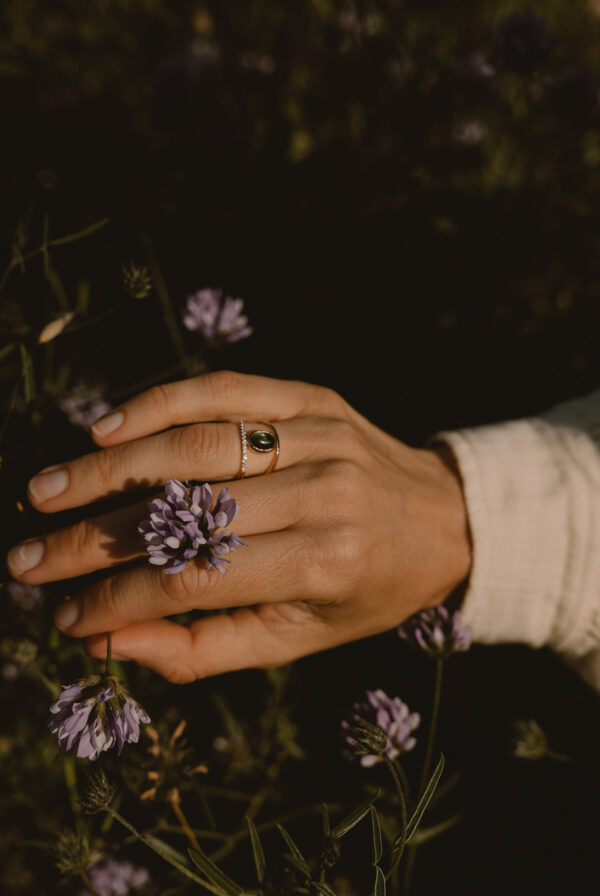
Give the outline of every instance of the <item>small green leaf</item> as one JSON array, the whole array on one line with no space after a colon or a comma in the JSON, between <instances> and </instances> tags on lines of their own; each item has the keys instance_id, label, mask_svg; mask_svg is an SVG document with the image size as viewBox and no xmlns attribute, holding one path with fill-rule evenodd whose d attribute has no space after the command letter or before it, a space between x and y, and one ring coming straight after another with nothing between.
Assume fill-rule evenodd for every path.
<instances>
[{"instance_id":1,"label":"small green leaf","mask_svg":"<svg viewBox=\"0 0 600 896\"><path fill-rule=\"evenodd\" d=\"M15 343L10 343L0 348L0 362L4 360L11 353L15 346Z\"/></svg>"},{"instance_id":2,"label":"small green leaf","mask_svg":"<svg viewBox=\"0 0 600 896\"><path fill-rule=\"evenodd\" d=\"M337 839L341 838L347 833L367 815L373 802L378 798L380 791L377 791L377 793L360 805L336 826L331 831L332 838Z\"/></svg>"},{"instance_id":3,"label":"small green leaf","mask_svg":"<svg viewBox=\"0 0 600 896\"><path fill-rule=\"evenodd\" d=\"M331 834L330 818L328 806L324 802L322 805L323 831L325 838L329 838Z\"/></svg>"},{"instance_id":4,"label":"small green leaf","mask_svg":"<svg viewBox=\"0 0 600 896\"><path fill-rule=\"evenodd\" d=\"M386 882L384 874L382 870L379 866L376 866L376 872L374 892L374 896L386 896L387 890Z\"/></svg>"},{"instance_id":5,"label":"small green leaf","mask_svg":"<svg viewBox=\"0 0 600 896\"><path fill-rule=\"evenodd\" d=\"M251 819L248 816L246 819L249 831L257 877L259 885L262 885L264 881L266 865L264 853L262 846L256 827Z\"/></svg>"},{"instance_id":6,"label":"small green leaf","mask_svg":"<svg viewBox=\"0 0 600 896\"><path fill-rule=\"evenodd\" d=\"M381 827L377 811L373 805L369 807L370 811L372 828L373 850L374 855L373 864L377 866L382 856L383 851Z\"/></svg>"},{"instance_id":7,"label":"small green leaf","mask_svg":"<svg viewBox=\"0 0 600 896\"><path fill-rule=\"evenodd\" d=\"M462 819L463 814L459 812L438 824L426 828L422 827L416 831L412 838L412 842L415 846L420 845L444 833L456 825Z\"/></svg>"},{"instance_id":8,"label":"small green leaf","mask_svg":"<svg viewBox=\"0 0 600 896\"><path fill-rule=\"evenodd\" d=\"M335 892L326 884L321 882L312 881L312 886L320 893L324 896L336 896Z\"/></svg>"},{"instance_id":9,"label":"small green leaf","mask_svg":"<svg viewBox=\"0 0 600 896\"><path fill-rule=\"evenodd\" d=\"M225 873L221 871L209 857L195 849L189 847L188 852L191 859L200 871L227 896L239 896L243 892L242 888L229 878Z\"/></svg>"},{"instance_id":10,"label":"small green leaf","mask_svg":"<svg viewBox=\"0 0 600 896\"><path fill-rule=\"evenodd\" d=\"M308 877L310 877L310 869L308 863L287 831L282 825L277 824L277 827L290 850L292 863L303 873Z\"/></svg>"},{"instance_id":11,"label":"small green leaf","mask_svg":"<svg viewBox=\"0 0 600 896\"><path fill-rule=\"evenodd\" d=\"M24 383L25 397L26 403L30 403L35 397L36 392L33 362L29 352L23 343L19 344L21 356L22 374Z\"/></svg>"},{"instance_id":12,"label":"small green leaf","mask_svg":"<svg viewBox=\"0 0 600 896\"><path fill-rule=\"evenodd\" d=\"M443 771L444 765L444 757L442 753L440 758L423 794L420 799L415 810L408 823L406 834L406 842L409 842L416 830L427 807L434 793Z\"/></svg>"}]
</instances>

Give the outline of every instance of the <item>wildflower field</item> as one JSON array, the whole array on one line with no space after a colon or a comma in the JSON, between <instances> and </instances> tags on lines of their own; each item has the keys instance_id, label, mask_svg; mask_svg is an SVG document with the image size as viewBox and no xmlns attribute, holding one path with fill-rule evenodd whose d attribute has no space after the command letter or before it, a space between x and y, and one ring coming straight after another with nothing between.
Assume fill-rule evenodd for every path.
<instances>
[{"instance_id":1,"label":"wildflower field","mask_svg":"<svg viewBox=\"0 0 600 896\"><path fill-rule=\"evenodd\" d=\"M27 482L38 471L96 450L89 431L109 410L151 386L222 369L329 385L382 429L415 446L438 430L526 415L597 387L600 322L600 4L597 0L415 4L401 0L303 0L299 2L167 0L5 0L0 9L1 210L0 221L0 545L3 557L18 542L78 521L85 509L42 515L27 500ZM266 671L253 668L178 685L119 657L99 663L53 625L54 609L105 572L34 587L13 582L4 564L0 581L0 892L6 896L168 894L355 896L585 892L597 864L600 726L597 696L549 651L475 645L454 606L425 611L396 630ZM188 563L206 563L216 577L248 547L235 531L236 503L219 484L171 480L160 494L136 481L149 515L136 532L150 563L176 576ZM131 497L118 493L100 501L94 512L127 507Z\"/></svg>"}]
</instances>

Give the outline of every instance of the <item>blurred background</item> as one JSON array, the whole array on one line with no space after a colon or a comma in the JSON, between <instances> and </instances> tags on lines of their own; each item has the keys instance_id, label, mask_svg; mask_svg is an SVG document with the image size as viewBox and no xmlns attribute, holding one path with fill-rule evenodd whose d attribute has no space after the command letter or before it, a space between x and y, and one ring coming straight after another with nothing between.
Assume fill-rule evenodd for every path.
<instances>
[{"instance_id":1,"label":"blurred background","mask_svg":"<svg viewBox=\"0 0 600 896\"><path fill-rule=\"evenodd\" d=\"M0 389L11 418L2 433L2 548L49 525L17 504L33 471L92 449L88 434L70 424L57 398L76 379L101 382L113 404L152 382L193 373L196 335L182 332L174 342L164 311L164 291L177 309L191 292L210 285L242 298L255 335L210 357L203 364L330 385L372 421L410 444L420 444L437 429L490 422L539 411L598 386L600 322L600 3L595 0L527 2L408 0L227 0L89 0L4 0L0 9L0 271L9 270L0 298ZM600 794L596 761L600 737L597 699L552 656L515 647L472 650L451 664L440 738L451 767L462 767L462 822L424 850L415 879L415 893L497 894L565 891L596 869L596 824L589 812ZM382 686L426 713L433 673L390 634L296 663L290 684L297 728L308 761L290 773L289 792L330 800L357 788L356 771L339 766L338 719L360 688ZM23 692L5 680L3 843L7 848L2 892L33 894L57 891L58 877L47 858L31 867L35 846L70 814L62 780L51 778L49 754L33 746L43 734L44 702L33 685ZM511 720L535 715L563 751L579 759L563 765L517 763L510 755ZM198 743L211 744L214 731L195 707L210 703L211 682L172 689L147 676L139 680L186 713ZM24 357L12 344L32 353L46 322L72 310L95 325L69 328L35 362L34 395L14 391ZM123 299L123 265L148 265L155 287L143 296ZM255 672L221 679L241 708L262 686ZM20 263L29 250L107 220L96 232ZM5 609L4 632L30 626L18 612ZM39 637L49 638L51 610L37 621Z\"/></svg>"}]
</instances>

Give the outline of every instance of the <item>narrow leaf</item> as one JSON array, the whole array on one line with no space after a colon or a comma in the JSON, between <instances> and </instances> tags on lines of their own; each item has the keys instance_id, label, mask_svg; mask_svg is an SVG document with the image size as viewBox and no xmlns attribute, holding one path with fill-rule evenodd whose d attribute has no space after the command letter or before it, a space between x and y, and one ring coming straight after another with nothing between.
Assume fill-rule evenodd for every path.
<instances>
[{"instance_id":1,"label":"narrow leaf","mask_svg":"<svg viewBox=\"0 0 600 896\"><path fill-rule=\"evenodd\" d=\"M221 889L226 896L238 896L243 892L241 887L233 881L223 872L218 867L209 857L195 849L189 847L188 852L193 862L211 882Z\"/></svg>"},{"instance_id":2,"label":"narrow leaf","mask_svg":"<svg viewBox=\"0 0 600 896\"><path fill-rule=\"evenodd\" d=\"M444 756L441 754L439 761L415 810L407 825L406 838L406 842L409 842L416 830L427 807L434 793L443 771L444 765Z\"/></svg>"},{"instance_id":3,"label":"narrow leaf","mask_svg":"<svg viewBox=\"0 0 600 896\"><path fill-rule=\"evenodd\" d=\"M312 885L315 890L323 896L336 896L335 892L326 884L321 882L311 881Z\"/></svg>"},{"instance_id":4,"label":"narrow leaf","mask_svg":"<svg viewBox=\"0 0 600 896\"><path fill-rule=\"evenodd\" d=\"M444 833L456 825L462 819L463 814L459 812L438 824L426 828L422 827L416 831L412 838L412 842L415 846L420 845Z\"/></svg>"},{"instance_id":5,"label":"narrow leaf","mask_svg":"<svg viewBox=\"0 0 600 896\"><path fill-rule=\"evenodd\" d=\"M0 362L4 360L11 353L14 348L15 343L10 343L0 348Z\"/></svg>"},{"instance_id":6,"label":"narrow leaf","mask_svg":"<svg viewBox=\"0 0 600 896\"><path fill-rule=\"evenodd\" d=\"M324 802L322 805L323 831L325 838L329 838L331 834L330 817L328 806Z\"/></svg>"},{"instance_id":7,"label":"narrow leaf","mask_svg":"<svg viewBox=\"0 0 600 896\"><path fill-rule=\"evenodd\" d=\"M287 831L282 825L277 824L277 827L290 850L291 856L294 865L308 877L310 877L310 869L308 863Z\"/></svg>"},{"instance_id":8,"label":"narrow leaf","mask_svg":"<svg viewBox=\"0 0 600 896\"><path fill-rule=\"evenodd\" d=\"M377 811L373 805L369 807L370 811L372 828L373 850L374 855L373 864L377 866L382 856L383 851L381 827Z\"/></svg>"},{"instance_id":9,"label":"narrow leaf","mask_svg":"<svg viewBox=\"0 0 600 896\"><path fill-rule=\"evenodd\" d=\"M29 352L23 343L20 343L20 347L22 371L22 375L24 383L25 397L26 403L30 403L35 397L36 390L35 385L35 378L32 358Z\"/></svg>"},{"instance_id":10,"label":"narrow leaf","mask_svg":"<svg viewBox=\"0 0 600 896\"><path fill-rule=\"evenodd\" d=\"M258 882L261 887L264 881L266 863L264 853L262 846L256 827L251 819L248 816L246 819L249 831Z\"/></svg>"},{"instance_id":11,"label":"narrow leaf","mask_svg":"<svg viewBox=\"0 0 600 896\"><path fill-rule=\"evenodd\" d=\"M347 833L367 815L373 802L379 797L379 790L375 795L360 805L344 819L340 823L334 827L331 833L332 838L337 839L341 838Z\"/></svg>"},{"instance_id":12,"label":"narrow leaf","mask_svg":"<svg viewBox=\"0 0 600 896\"><path fill-rule=\"evenodd\" d=\"M384 874L382 870L379 866L376 866L376 872L374 892L374 896L386 896L387 890L386 882Z\"/></svg>"}]
</instances>

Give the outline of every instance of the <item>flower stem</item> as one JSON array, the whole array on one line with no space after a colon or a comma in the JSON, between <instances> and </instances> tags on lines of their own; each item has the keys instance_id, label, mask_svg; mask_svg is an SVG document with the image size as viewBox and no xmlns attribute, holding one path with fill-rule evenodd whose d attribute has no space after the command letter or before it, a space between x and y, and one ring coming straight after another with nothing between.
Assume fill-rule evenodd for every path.
<instances>
[{"instance_id":1,"label":"flower stem","mask_svg":"<svg viewBox=\"0 0 600 896\"><path fill-rule=\"evenodd\" d=\"M428 782L437 728L442 686L444 657L438 657L436 663L436 675L430 725L425 759L418 792L417 799L421 797L426 787ZM415 862L417 847L413 845L409 845L404 877L404 891L408 895Z\"/></svg>"},{"instance_id":2,"label":"flower stem","mask_svg":"<svg viewBox=\"0 0 600 896\"><path fill-rule=\"evenodd\" d=\"M408 822L405 789L399 771L397 764L390 759L386 754L382 754L393 779L400 802L401 816L401 824L400 841L397 850L392 852L392 861L390 869L386 876L386 880L390 878L396 870L402 857L406 843L406 831Z\"/></svg>"},{"instance_id":3,"label":"flower stem","mask_svg":"<svg viewBox=\"0 0 600 896\"><path fill-rule=\"evenodd\" d=\"M436 662L436 676L429 732L425 759L418 792L418 800L422 795L428 782L436 734L442 686L444 658L439 657Z\"/></svg>"},{"instance_id":4,"label":"flower stem","mask_svg":"<svg viewBox=\"0 0 600 896\"><path fill-rule=\"evenodd\" d=\"M107 649L105 667L104 673L107 677L110 673L110 669L112 649L112 632L107 632Z\"/></svg>"},{"instance_id":5,"label":"flower stem","mask_svg":"<svg viewBox=\"0 0 600 896\"><path fill-rule=\"evenodd\" d=\"M572 757L565 754L559 753L551 749L547 749L544 754L548 758L557 761L561 762L568 763L572 761Z\"/></svg>"},{"instance_id":6,"label":"flower stem","mask_svg":"<svg viewBox=\"0 0 600 896\"><path fill-rule=\"evenodd\" d=\"M174 812L181 825L181 828L192 846L198 851L202 853L202 848L198 842L197 838L186 817L181 806L180 794L178 788L173 788L167 796L172 806Z\"/></svg>"},{"instance_id":7,"label":"flower stem","mask_svg":"<svg viewBox=\"0 0 600 896\"><path fill-rule=\"evenodd\" d=\"M206 882L196 875L188 868L159 847L138 830L115 810L110 807L105 810L117 821L134 835L138 839L150 848L164 860L173 866L190 879L206 887Z\"/></svg>"}]
</instances>

